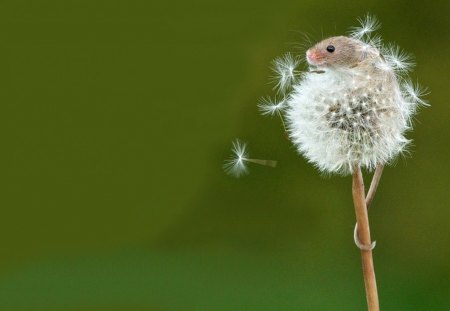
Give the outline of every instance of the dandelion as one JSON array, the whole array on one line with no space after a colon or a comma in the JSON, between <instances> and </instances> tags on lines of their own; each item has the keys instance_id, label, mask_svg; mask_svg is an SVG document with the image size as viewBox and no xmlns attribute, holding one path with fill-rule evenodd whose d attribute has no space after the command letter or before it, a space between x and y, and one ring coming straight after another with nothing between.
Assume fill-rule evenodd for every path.
<instances>
[{"instance_id":1,"label":"dandelion","mask_svg":"<svg viewBox=\"0 0 450 311\"><path fill-rule=\"evenodd\" d=\"M414 64L410 55L393 44L384 45L381 37L372 34L381 26L378 20L370 14L359 20L360 26L351 28L348 36L339 36L327 38L311 47L305 55L310 69L301 75L295 71L291 54L275 60L275 70L279 79L277 86L284 94L283 104L264 99L260 105L261 112L268 115L285 114L289 137L302 155L322 172L329 174L353 175L352 193L357 222L354 233L354 239L361 252L368 307L370 311L379 310L377 289L371 249L376 245L371 240L367 210L373 200L384 166L393 162L398 155L406 151L410 141L405 134L412 129L411 121L419 106L428 105L421 97L426 94L426 90L408 80L406 76ZM366 197L362 176L362 168L374 173L369 190Z\"/></svg>"},{"instance_id":2,"label":"dandelion","mask_svg":"<svg viewBox=\"0 0 450 311\"><path fill-rule=\"evenodd\" d=\"M276 81L275 89L278 89L279 92L283 94L287 91L296 80L298 73L296 70L300 62L300 60L294 57L291 53L284 54L284 56L277 58L273 61L273 65L272 69L275 74L274 80Z\"/></svg>"},{"instance_id":3,"label":"dandelion","mask_svg":"<svg viewBox=\"0 0 450 311\"><path fill-rule=\"evenodd\" d=\"M276 167L278 161L270 160L252 159L248 157L247 144L237 139L232 142L232 155L229 159L225 161L224 166L223 166L226 173L235 177L238 178L249 173L247 165L248 162L271 167Z\"/></svg>"},{"instance_id":4,"label":"dandelion","mask_svg":"<svg viewBox=\"0 0 450 311\"><path fill-rule=\"evenodd\" d=\"M311 47L306 53L306 59L310 68L301 74L297 69L300 60L289 53L273 61L273 69L276 75L276 90L283 95L281 100L263 98L258 106L263 115L279 115L292 141L299 153L322 172L328 174L353 175L352 192L357 224L354 231L354 240L361 252L367 301L369 311L378 311L379 307L372 253L375 243L371 239L368 216L368 209L375 195L384 167L394 161L396 157L406 151L410 141L405 134L412 129L412 119L419 106L429 105L421 97L426 95L426 90L408 80L407 74L414 65L411 56L393 44L384 45L381 37L372 34L381 26L374 16L367 14L364 18L358 19L360 26L351 28L348 36L336 36L325 39ZM246 164L250 162L275 167L277 161L253 159L248 158L245 144L236 139L233 143L233 155L224 165L226 172L237 177L249 173ZM362 168L370 172L374 171L370 187L366 196L362 175ZM283 115L286 119L286 127L283 120Z\"/></svg>"}]
</instances>

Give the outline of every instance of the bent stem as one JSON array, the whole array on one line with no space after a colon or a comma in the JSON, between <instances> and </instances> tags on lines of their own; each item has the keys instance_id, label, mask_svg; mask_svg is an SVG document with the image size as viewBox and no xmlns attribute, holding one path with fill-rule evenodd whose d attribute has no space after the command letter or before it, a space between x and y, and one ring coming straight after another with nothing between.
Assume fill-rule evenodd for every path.
<instances>
[{"instance_id":1,"label":"bent stem","mask_svg":"<svg viewBox=\"0 0 450 311\"><path fill-rule=\"evenodd\" d=\"M352 187L352 192L357 224L358 224L358 234L359 238L364 245L371 245L370 228L368 218L368 213L366 205L364 184L360 167L356 166L354 169ZM372 249L361 249L362 266L368 309L370 311L379 311L379 306L377 288L374 268L372 254Z\"/></svg>"},{"instance_id":2,"label":"bent stem","mask_svg":"<svg viewBox=\"0 0 450 311\"><path fill-rule=\"evenodd\" d=\"M365 200L366 202L366 207L368 211L370 207L375 195L383 171L384 165L384 164L379 163L376 168L371 182L370 187ZM375 242L374 242L370 245L364 245L360 240L357 233L358 229L358 225L356 222L354 230L354 241L358 248L362 249L369 248L373 249L375 246Z\"/></svg>"},{"instance_id":3,"label":"bent stem","mask_svg":"<svg viewBox=\"0 0 450 311\"><path fill-rule=\"evenodd\" d=\"M366 202L367 210L370 207L376 192L383 171L384 165L380 163L381 164L378 164L375 170L368 193L367 192Z\"/></svg>"}]
</instances>

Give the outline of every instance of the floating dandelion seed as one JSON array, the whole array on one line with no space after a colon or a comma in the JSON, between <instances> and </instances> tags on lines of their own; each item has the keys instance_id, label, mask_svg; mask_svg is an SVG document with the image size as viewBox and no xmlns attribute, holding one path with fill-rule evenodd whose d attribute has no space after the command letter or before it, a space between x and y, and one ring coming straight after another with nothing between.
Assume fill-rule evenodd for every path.
<instances>
[{"instance_id":1,"label":"floating dandelion seed","mask_svg":"<svg viewBox=\"0 0 450 311\"><path fill-rule=\"evenodd\" d=\"M248 174L248 169L245 162L247 159L246 144L237 139L232 142L233 146L232 151L233 153L229 160L226 160L224 166L224 170L229 174L238 178L243 175Z\"/></svg>"},{"instance_id":2,"label":"floating dandelion seed","mask_svg":"<svg viewBox=\"0 0 450 311\"><path fill-rule=\"evenodd\" d=\"M248 167L246 166L246 162L249 162L261 165L272 167L276 167L278 161L270 160L254 159L248 158L247 147L246 143L243 142L238 139L235 139L232 144L233 145L232 150L232 155L230 159L226 160L223 167L224 167L225 172L233 176L238 178L249 173Z\"/></svg>"},{"instance_id":3,"label":"floating dandelion seed","mask_svg":"<svg viewBox=\"0 0 450 311\"><path fill-rule=\"evenodd\" d=\"M297 75L300 74L296 70L300 62L300 60L296 58L290 53L286 53L284 56L277 58L273 61L273 66L272 68L275 74L274 80L276 81L275 89L278 89L279 92L283 94L287 91L296 80Z\"/></svg>"}]
</instances>

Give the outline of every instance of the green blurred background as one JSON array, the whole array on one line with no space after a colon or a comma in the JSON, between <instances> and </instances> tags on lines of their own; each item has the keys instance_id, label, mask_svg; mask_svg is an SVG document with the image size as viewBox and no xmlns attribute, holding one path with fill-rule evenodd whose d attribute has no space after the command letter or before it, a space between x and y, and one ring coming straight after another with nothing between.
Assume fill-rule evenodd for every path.
<instances>
[{"instance_id":1,"label":"green blurred background","mask_svg":"<svg viewBox=\"0 0 450 311\"><path fill-rule=\"evenodd\" d=\"M418 65L411 77L429 87L431 108L421 110L410 138L415 139L411 155L385 170L370 216L373 236L378 242L374 255L382 310L450 310L450 143L450 65L450 1L441 1L222 1L2 1L0 5L0 94L2 146L0 240L0 310L172 310L362 310L366 308L359 253L353 242L354 212L351 199L351 178L323 177L300 156L285 137L279 120L260 117L256 104L262 95L274 95L269 81L271 60L287 51L303 53L296 45L304 42L303 31L315 41L330 35L342 34L367 12L375 13L384 25L379 34L414 54ZM248 141L251 156L279 160L277 169L251 166L251 175L236 180L224 174L221 167L236 136Z\"/></svg>"}]
</instances>

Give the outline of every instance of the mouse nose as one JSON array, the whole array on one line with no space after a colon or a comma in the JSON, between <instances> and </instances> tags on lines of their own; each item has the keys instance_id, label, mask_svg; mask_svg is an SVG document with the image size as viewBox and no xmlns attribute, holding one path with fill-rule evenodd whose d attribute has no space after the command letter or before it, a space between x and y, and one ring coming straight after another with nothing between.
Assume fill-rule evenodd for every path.
<instances>
[{"instance_id":1,"label":"mouse nose","mask_svg":"<svg viewBox=\"0 0 450 311\"><path fill-rule=\"evenodd\" d=\"M309 50L307 50L306 54L307 60L309 63L313 65L318 62L319 58L318 52L317 54L316 52Z\"/></svg>"}]
</instances>

